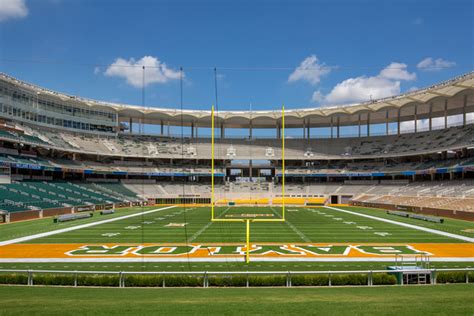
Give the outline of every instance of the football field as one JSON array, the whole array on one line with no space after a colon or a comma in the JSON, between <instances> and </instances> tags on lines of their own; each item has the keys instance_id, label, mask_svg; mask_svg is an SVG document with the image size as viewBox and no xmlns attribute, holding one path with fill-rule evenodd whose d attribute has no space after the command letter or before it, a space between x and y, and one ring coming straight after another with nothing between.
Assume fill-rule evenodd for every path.
<instances>
[{"instance_id":1,"label":"football field","mask_svg":"<svg viewBox=\"0 0 474 316\"><path fill-rule=\"evenodd\" d=\"M193 242L204 243L218 243L245 242L245 223L235 222L210 222L210 207L174 207L162 210L155 207L156 211L107 223L29 240L28 243L54 244L69 243L189 243ZM409 242L432 242L437 243L464 242L454 238L414 229L342 212L334 209L361 211L365 209L346 207L331 208L325 207L310 208L304 207L286 207L286 222L256 222L251 224L251 242L269 242L292 243L298 242L341 243L349 242L353 243L386 242L400 243ZM216 214L222 218L226 215L257 214L274 214L278 218L281 213L280 207L222 207L216 209ZM467 228L463 230L447 229L445 224L438 224L425 222L418 220L409 220L411 224L423 227L431 227L435 229L469 237L474 235L468 228L474 228L474 223L452 220L447 221L463 222ZM386 218L399 222L401 218L392 215ZM386 214L382 211L376 211L376 217ZM63 223L58 223L56 227L61 230ZM81 224L81 220L73 222L77 225ZM100 220L108 218L103 215Z\"/></svg>"},{"instance_id":2,"label":"football field","mask_svg":"<svg viewBox=\"0 0 474 316\"><path fill-rule=\"evenodd\" d=\"M113 215L96 215L89 219L60 223L52 223L52 218L0 226L0 267L46 267L66 262L69 266L82 267L87 264L109 263L110 268L137 267L139 263L166 263L169 268L191 268L182 263L191 262L194 267L223 268L227 262L242 263L245 252L246 232L245 222L210 222L210 207L156 206L119 210ZM313 263L337 262L337 267L345 266L349 268L357 264L362 269L367 263L394 262L396 255L416 256L425 254L433 262L442 262L451 266L460 262L462 266L470 266L474 258L473 238L474 223L446 218L444 223L435 223L389 215L385 211L358 207L299 207L287 206L285 222L252 222L250 226L250 254L254 270L257 262L261 268L282 267L288 263L301 263L299 269L314 269ZM216 208L215 213L218 219L255 218L281 218L282 210L280 206L266 207L254 207L226 206Z\"/></svg>"}]
</instances>

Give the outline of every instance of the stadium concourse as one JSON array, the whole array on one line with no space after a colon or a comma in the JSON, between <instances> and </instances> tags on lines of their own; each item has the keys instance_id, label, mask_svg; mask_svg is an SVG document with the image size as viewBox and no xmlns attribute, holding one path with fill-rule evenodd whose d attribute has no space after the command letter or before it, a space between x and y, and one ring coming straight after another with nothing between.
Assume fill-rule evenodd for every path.
<instances>
[{"instance_id":1,"label":"stadium concourse","mask_svg":"<svg viewBox=\"0 0 474 316\"><path fill-rule=\"evenodd\" d=\"M399 255L429 257L432 262L472 262L474 225L474 73L469 73L448 81L403 95L354 105L313 109L276 111L211 111L171 110L116 104L67 95L30 84L4 74L0 74L0 220L2 229L0 264L11 264L67 262L77 264L95 262L240 262L246 253L255 261L333 262L389 262ZM230 128L248 132L248 136L239 138L225 136ZM155 135L144 135L142 124L153 125L159 132ZM199 133L212 126L220 133L215 137ZM186 135L171 135L174 126L188 130ZM274 129L274 135L260 138L255 132ZM300 130L302 137L287 137L285 132ZM243 224L238 221L247 221L247 236ZM354 134L346 133L349 129L358 131ZM215 206L216 217L210 218Z\"/></svg>"}]
</instances>

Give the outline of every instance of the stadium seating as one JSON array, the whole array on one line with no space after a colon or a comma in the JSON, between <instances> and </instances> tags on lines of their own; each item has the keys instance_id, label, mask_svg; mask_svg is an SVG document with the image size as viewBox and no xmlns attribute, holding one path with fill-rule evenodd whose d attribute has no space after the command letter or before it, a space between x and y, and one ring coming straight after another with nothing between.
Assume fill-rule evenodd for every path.
<instances>
[{"instance_id":1,"label":"stadium seating","mask_svg":"<svg viewBox=\"0 0 474 316\"><path fill-rule=\"evenodd\" d=\"M23 182L0 185L0 209L11 212L16 211L57 208L85 205L104 204L139 200L136 194L129 190L119 183L108 184L75 183L60 181L49 181L45 182L35 181L25 181Z\"/></svg>"},{"instance_id":2,"label":"stadium seating","mask_svg":"<svg viewBox=\"0 0 474 316\"><path fill-rule=\"evenodd\" d=\"M443 209L448 210L461 211L474 212L474 198L445 197L437 197L395 196L379 196L364 195L353 200L357 202L364 202L380 204L426 208Z\"/></svg>"},{"instance_id":3,"label":"stadium seating","mask_svg":"<svg viewBox=\"0 0 474 316\"><path fill-rule=\"evenodd\" d=\"M317 159L343 157L371 157L398 156L411 154L446 150L474 144L474 124L469 124L464 127L458 126L427 132L397 135L331 139L297 139L287 138L286 143L286 155L289 159L293 158L297 159L311 152L310 158ZM59 133L36 127L27 127L28 131L33 135L12 133L8 131L0 130L0 137L11 139L22 142L92 153L99 153L103 155L115 155L139 157L154 157L167 158L180 157L204 159L210 157L210 138L185 138L184 141L173 137L120 134L116 137L95 135L75 134L64 132ZM225 138L216 140L216 156L222 158L245 159L265 159L281 156L281 141L277 139L239 139ZM232 156L229 158L229 148Z\"/></svg>"}]
</instances>

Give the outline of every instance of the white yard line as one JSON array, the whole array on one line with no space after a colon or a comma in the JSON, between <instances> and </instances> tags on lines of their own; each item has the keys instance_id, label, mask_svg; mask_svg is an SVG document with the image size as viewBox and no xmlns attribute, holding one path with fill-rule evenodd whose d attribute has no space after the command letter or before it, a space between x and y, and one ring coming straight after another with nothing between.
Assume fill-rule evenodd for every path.
<instances>
[{"instance_id":1,"label":"white yard line","mask_svg":"<svg viewBox=\"0 0 474 316\"><path fill-rule=\"evenodd\" d=\"M138 213L123 216L105 220L86 224L79 225L52 231L22 237L4 241L0 242L0 246L3 246L22 242L40 238L72 231L76 230L95 226L108 223L139 216L157 212L159 211L166 210L177 206L162 207L164 208L155 209Z\"/></svg>"},{"instance_id":2,"label":"white yard line","mask_svg":"<svg viewBox=\"0 0 474 316\"><path fill-rule=\"evenodd\" d=\"M472 238L465 236L455 234L442 231L424 227L406 223L396 221L378 217L359 213L347 210L345 210L329 206L325 206L325 208L330 209L341 212L350 214L367 218L388 223L405 227L410 228L443 236L452 238L469 242L474 242L474 238Z\"/></svg>"},{"instance_id":3,"label":"white yard line","mask_svg":"<svg viewBox=\"0 0 474 316\"><path fill-rule=\"evenodd\" d=\"M211 226L213 222L211 221L207 224L193 235L188 239L188 242L191 242L198 238L201 234ZM231 207L227 207L217 218L221 218L230 208Z\"/></svg>"},{"instance_id":4,"label":"white yard line","mask_svg":"<svg viewBox=\"0 0 474 316\"><path fill-rule=\"evenodd\" d=\"M308 237L292 224L287 220L289 219L285 219L285 223L303 240L306 242L312 242ZM273 207L270 207L273 213L278 216L277 212L275 211Z\"/></svg>"}]
</instances>

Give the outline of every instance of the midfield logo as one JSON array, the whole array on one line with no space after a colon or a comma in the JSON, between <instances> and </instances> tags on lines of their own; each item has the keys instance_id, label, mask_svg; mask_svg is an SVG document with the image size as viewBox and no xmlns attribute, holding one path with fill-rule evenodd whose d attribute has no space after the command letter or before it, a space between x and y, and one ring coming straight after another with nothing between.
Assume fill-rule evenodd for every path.
<instances>
[{"instance_id":1,"label":"midfield logo","mask_svg":"<svg viewBox=\"0 0 474 316\"><path fill-rule=\"evenodd\" d=\"M213 245L190 244L188 245L85 245L77 249L66 252L66 255L73 256L87 256L110 257L116 256L149 257L165 257L188 256L205 258L206 257L230 257L241 256L245 254L247 249L244 245ZM345 257L350 256L358 257L391 256L398 254L403 255L416 255L421 254L432 255L428 252L416 249L412 246L408 245L338 245L304 244L252 244L250 250L251 256L266 257L321 257L341 256Z\"/></svg>"}]
</instances>

